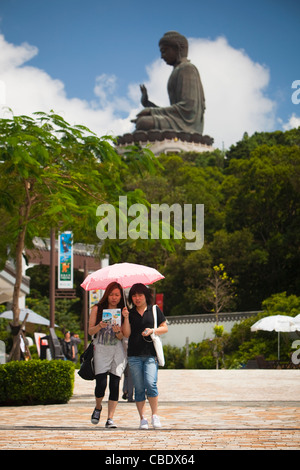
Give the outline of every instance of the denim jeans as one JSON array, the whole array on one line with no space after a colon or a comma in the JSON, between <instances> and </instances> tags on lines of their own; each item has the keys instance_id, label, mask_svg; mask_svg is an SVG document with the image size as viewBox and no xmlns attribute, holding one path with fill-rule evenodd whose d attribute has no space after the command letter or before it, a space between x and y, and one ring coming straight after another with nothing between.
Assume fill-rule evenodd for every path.
<instances>
[{"instance_id":1,"label":"denim jeans","mask_svg":"<svg viewBox=\"0 0 300 470\"><path fill-rule=\"evenodd\" d=\"M133 382L135 389L135 401L138 402L145 401L146 396L144 391L147 391L147 397L154 397L158 396L157 382L158 368L158 363L156 358L152 356L128 356L128 362Z\"/></svg>"}]
</instances>

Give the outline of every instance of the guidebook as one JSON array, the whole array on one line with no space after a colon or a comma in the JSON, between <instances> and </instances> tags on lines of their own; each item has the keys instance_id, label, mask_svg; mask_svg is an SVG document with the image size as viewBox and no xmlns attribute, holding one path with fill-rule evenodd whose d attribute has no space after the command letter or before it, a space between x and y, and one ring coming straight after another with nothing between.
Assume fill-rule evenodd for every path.
<instances>
[{"instance_id":1,"label":"guidebook","mask_svg":"<svg viewBox=\"0 0 300 470\"><path fill-rule=\"evenodd\" d=\"M115 309L103 309L102 317L102 321L110 324L115 325L121 326L121 309L119 308Z\"/></svg>"}]
</instances>

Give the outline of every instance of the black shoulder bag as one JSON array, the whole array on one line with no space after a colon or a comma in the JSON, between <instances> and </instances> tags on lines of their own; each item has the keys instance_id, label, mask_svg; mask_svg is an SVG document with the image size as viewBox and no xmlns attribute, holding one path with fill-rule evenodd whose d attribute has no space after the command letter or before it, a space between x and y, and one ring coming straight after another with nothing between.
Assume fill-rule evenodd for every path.
<instances>
[{"instance_id":1,"label":"black shoulder bag","mask_svg":"<svg viewBox=\"0 0 300 470\"><path fill-rule=\"evenodd\" d=\"M79 371L78 370L78 375L85 380L93 380L95 379L94 366L94 346L92 341L87 348L80 357L80 361L81 365Z\"/></svg>"}]
</instances>

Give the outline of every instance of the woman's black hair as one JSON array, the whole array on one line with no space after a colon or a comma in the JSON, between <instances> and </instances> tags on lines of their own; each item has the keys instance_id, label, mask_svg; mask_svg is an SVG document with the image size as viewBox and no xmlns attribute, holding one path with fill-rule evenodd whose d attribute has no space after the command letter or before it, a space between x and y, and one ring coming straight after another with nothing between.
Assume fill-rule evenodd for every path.
<instances>
[{"instance_id":1,"label":"woman's black hair","mask_svg":"<svg viewBox=\"0 0 300 470\"><path fill-rule=\"evenodd\" d=\"M144 284L138 283L132 286L129 292L129 294L128 299L130 304L132 304L132 296L136 294L136 293L145 295L147 305L152 305L153 301L152 297L152 293L150 289L145 286Z\"/></svg>"},{"instance_id":2,"label":"woman's black hair","mask_svg":"<svg viewBox=\"0 0 300 470\"><path fill-rule=\"evenodd\" d=\"M98 307L96 323L97 324L101 321L102 317L102 313L103 309L107 309L108 307L108 298L110 294L114 289L118 288L120 292L121 296L120 301L117 306L117 308L119 308L123 309L125 305L124 302L123 292L122 288L120 284L116 282L112 282L107 286L103 296L97 305ZM123 322L123 315L122 317L121 316Z\"/></svg>"}]
</instances>

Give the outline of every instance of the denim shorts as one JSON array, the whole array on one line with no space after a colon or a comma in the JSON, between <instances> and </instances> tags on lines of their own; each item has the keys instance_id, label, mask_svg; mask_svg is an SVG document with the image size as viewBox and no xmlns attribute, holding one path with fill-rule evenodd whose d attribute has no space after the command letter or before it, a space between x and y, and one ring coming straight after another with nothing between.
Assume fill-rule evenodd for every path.
<instances>
[{"instance_id":1,"label":"denim shorts","mask_svg":"<svg viewBox=\"0 0 300 470\"><path fill-rule=\"evenodd\" d=\"M128 356L128 362L132 379L135 389L135 401L138 402L145 401L146 397L146 390L147 392L147 397L154 397L158 396L157 382L158 368L158 363L156 357L152 356Z\"/></svg>"}]
</instances>

